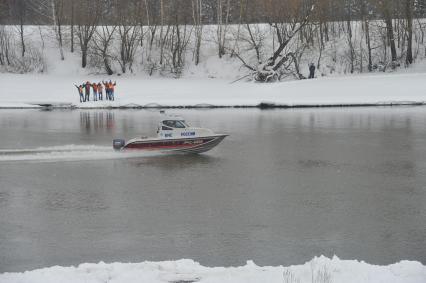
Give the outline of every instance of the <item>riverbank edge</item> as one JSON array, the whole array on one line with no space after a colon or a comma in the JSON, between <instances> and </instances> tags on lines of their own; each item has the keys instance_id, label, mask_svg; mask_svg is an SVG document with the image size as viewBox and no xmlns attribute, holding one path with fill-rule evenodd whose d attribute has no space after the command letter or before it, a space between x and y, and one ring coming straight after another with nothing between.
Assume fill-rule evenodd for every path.
<instances>
[{"instance_id":1,"label":"riverbank edge","mask_svg":"<svg viewBox=\"0 0 426 283\"><path fill-rule=\"evenodd\" d=\"M68 110L72 109L85 110L113 110L120 109L124 110L131 109L228 109L260 109L264 110L271 109L290 109L313 108L348 108L371 107L390 107L413 106L426 106L426 101L418 102L406 102L402 101L400 102L389 102L367 103L353 103L331 104L297 104L293 105L269 103L265 102L255 105L199 105L154 105L150 104L146 105L133 104L101 106L82 106L71 104L67 106L63 106L45 103L41 104L31 104L19 106L0 106L0 110L7 110L12 109L16 110L37 109Z\"/></svg>"}]
</instances>

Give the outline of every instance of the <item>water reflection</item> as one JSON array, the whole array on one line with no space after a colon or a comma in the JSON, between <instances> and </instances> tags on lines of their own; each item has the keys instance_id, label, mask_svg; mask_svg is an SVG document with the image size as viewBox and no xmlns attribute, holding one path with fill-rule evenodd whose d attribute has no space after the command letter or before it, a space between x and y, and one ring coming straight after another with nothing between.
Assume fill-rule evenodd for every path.
<instances>
[{"instance_id":1,"label":"water reflection","mask_svg":"<svg viewBox=\"0 0 426 283\"><path fill-rule=\"evenodd\" d=\"M9 193L7 192L1 192L0 190L0 204L1 206L4 202L6 204L8 200L9 196Z\"/></svg>"},{"instance_id":2,"label":"water reflection","mask_svg":"<svg viewBox=\"0 0 426 283\"><path fill-rule=\"evenodd\" d=\"M45 207L50 210L63 211L67 211L72 210L76 211L93 212L101 210L104 210L108 208L104 200L105 196L99 192L95 192L86 189L82 190L54 191L49 191L45 197Z\"/></svg>"},{"instance_id":3,"label":"water reflection","mask_svg":"<svg viewBox=\"0 0 426 283\"><path fill-rule=\"evenodd\" d=\"M196 126L202 126L232 134L218 147L204 155L164 155L148 154L130 159L120 158L108 160L96 159L83 161L44 163L0 163L0 271L19 271L56 264L69 265L84 262L161 260L191 258L207 265L239 265L250 259L261 265L286 265L301 263L321 254L349 259L358 259L377 264L388 264L404 259L426 261L426 253L418 247L425 246L426 191L424 187L426 172L426 141L424 108L358 109L324 109L293 111L221 110L203 111L187 110L175 111ZM10 148L33 148L50 144L107 145L115 137L131 138L140 135L154 134L160 115L149 111L83 111L62 112L0 112L0 134L3 146Z\"/></svg>"},{"instance_id":4,"label":"water reflection","mask_svg":"<svg viewBox=\"0 0 426 283\"><path fill-rule=\"evenodd\" d=\"M81 111L80 114L80 127L82 131L89 134L93 132L96 133L102 131L111 132L115 127L115 112L111 111Z\"/></svg>"},{"instance_id":5,"label":"water reflection","mask_svg":"<svg viewBox=\"0 0 426 283\"><path fill-rule=\"evenodd\" d=\"M127 162L135 167L151 167L160 168L166 170L178 170L191 168L195 167L197 168L213 166L217 165L221 162L221 158L207 155L189 154L163 154L161 155L157 155L136 160L131 159Z\"/></svg>"}]
</instances>

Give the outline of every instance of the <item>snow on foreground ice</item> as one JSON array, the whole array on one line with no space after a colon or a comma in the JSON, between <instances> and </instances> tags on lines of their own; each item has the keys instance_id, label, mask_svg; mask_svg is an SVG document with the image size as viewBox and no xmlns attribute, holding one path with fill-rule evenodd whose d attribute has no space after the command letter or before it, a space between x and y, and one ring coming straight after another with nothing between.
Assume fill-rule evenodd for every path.
<instances>
[{"instance_id":1,"label":"snow on foreground ice","mask_svg":"<svg viewBox=\"0 0 426 283\"><path fill-rule=\"evenodd\" d=\"M418 262L406 261L386 266L378 266L352 260L341 260L335 256L331 259L322 256L302 265L286 267L260 267L249 260L245 266L228 268L220 267L205 267L191 260L185 260L158 262L128 263L115 263L107 264L102 262L97 264L84 263L76 267L62 267L58 266L19 273L6 273L0 274L0 283L80 283L104 283L161 282L188 283L192 282L219 283L234 283L267 282L294 283L301 282L334 283L387 282L422 283L426 282L426 267Z\"/></svg>"}]
</instances>

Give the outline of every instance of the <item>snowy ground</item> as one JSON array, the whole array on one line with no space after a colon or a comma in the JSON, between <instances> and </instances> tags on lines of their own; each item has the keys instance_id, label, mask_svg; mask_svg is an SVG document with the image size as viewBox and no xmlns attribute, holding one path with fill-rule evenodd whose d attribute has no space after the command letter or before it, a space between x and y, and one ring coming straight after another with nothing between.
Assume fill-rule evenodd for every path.
<instances>
[{"instance_id":1,"label":"snowy ground","mask_svg":"<svg viewBox=\"0 0 426 283\"><path fill-rule=\"evenodd\" d=\"M87 283L103 282L117 283L148 282L153 283L157 282L162 283L168 282L181 283L199 282L212 283L266 282L271 283L302 283L306 282L313 283L352 283L371 282L396 283L400 282L409 283L426 283L426 267L418 262L403 261L399 263L387 266L377 266L357 261L341 260L336 257L329 259L325 257L318 257L302 265L286 267L260 267L250 261L244 266L224 268L225 267L204 267L191 260L185 260L161 262L126 263L114 263L108 264L104 263L92 264L87 263L74 267L62 267L58 266L20 273L8 273L0 274L0 283L19 283L23 282L30 283L65 283L69 282L76 283L82 282Z\"/></svg>"},{"instance_id":2,"label":"snowy ground","mask_svg":"<svg viewBox=\"0 0 426 283\"><path fill-rule=\"evenodd\" d=\"M372 104L422 104L426 102L426 73L401 73L397 74L381 74L338 77L328 77L311 80L296 81L268 84L262 84L250 82L239 82L231 84L228 80L212 79L190 79L142 78L135 76L115 77L118 85L116 91L116 102L100 101L80 104L77 89L73 86L86 80L95 81L102 81L102 77L89 76L41 75L0 74L0 84L2 88L0 95L0 107L6 108L21 107L33 107L37 103L71 103L78 107L84 108L99 107L172 106L255 106L261 103L269 103L288 106L347 105Z\"/></svg>"},{"instance_id":3,"label":"snowy ground","mask_svg":"<svg viewBox=\"0 0 426 283\"><path fill-rule=\"evenodd\" d=\"M43 74L13 74L0 71L0 108L20 108L35 107L35 103L51 103L55 104L68 103L84 108L165 106L256 106L262 103L271 103L287 106L301 106L381 104L423 104L426 100L426 60L420 51L415 64L407 68L401 67L394 73L377 72L363 75L347 75L347 38L335 38L329 42L324 51L321 68L317 70L318 79L265 84L241 81L231 84L231 82L248 74L248 70L241 67L240 61L227 55L220 60L217 55L217 47L215 43L216 26L205 26L201 63L195 67L190 50L186 57L187 61L181 79L174 79L169 76L156 73L152 76L148 75L142 63L143 52L138 52L136 57L135 74L107 76L96 75L103 71L92 68L81 69L79 52L70 53L67 38L64 61L60 60L59 53L52 27L46 26L27 26L25 36L28 46L39 51L43 59L44 65ZM80 104L77 91L73 85L87 81L98 82L106 79L117 80L117 101L112 103L102 102ZM307 50L300 65L301 71L304 75L308 76L308 63L318 61L318 50ZM268 25L259 25L258 33L272 36ZM358 22L354 22L354 29L356 36L362 38L362 25ZM265 41L265 57L272 52L271 39ZM255 54L252 50L243 55L250 59ZM14 27L7 27L16 38ZM115 71L119 73L120 69L115 61ZM379 47L375 59L380 58ZM246 47L243 39L240 48ZM423 50L421 44L416 49Z\"/></svg>"}]
</instances>

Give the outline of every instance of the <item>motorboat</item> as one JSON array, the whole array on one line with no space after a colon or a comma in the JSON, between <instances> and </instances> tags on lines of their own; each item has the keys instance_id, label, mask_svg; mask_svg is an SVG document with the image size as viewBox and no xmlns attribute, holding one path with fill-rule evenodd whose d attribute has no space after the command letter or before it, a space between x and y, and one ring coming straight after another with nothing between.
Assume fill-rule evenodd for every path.
<instances>
[{"instance_id":1,"label":"motorboat","mask_svg":"<svg viewBox=\"0 0 426 283\"><path fill-rule=\"evenodd\" d=\"M210 150L216 146L225 139L228 135L224 134L215 134L212 130L204 128L197 128L189 126L183 118L179 117L170 116L161 120L158 126L157 133L157 137L139 137L126 141L122 139L113 139L113 148L116 150L144 150L169 152L190 153L202 153Z\"/></svg>"}]
</instances>

